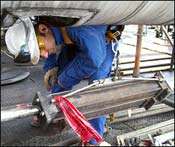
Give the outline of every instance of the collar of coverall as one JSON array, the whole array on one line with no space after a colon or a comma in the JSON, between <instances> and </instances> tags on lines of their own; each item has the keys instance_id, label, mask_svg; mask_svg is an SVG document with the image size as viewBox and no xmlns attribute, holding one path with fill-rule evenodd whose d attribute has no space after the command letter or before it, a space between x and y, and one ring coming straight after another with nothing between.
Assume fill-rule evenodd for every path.
<instances>
[{"instance_id":1,"label":"collar of coverall","mask_svg":"<svg viewBox=\"0 0 175 147\"><path fill-rule=\"evenodd\" d=\"M53 27L51 27L53 33L55 38L56 38L56 43L61 44L63 43L68 44L74 44L72 40L70 38L67 33L66 27L57 28Z\"/></svg>"},{"instance_id":2,"label":"collar of coverall","mask_svg":"<svg viewBox=\"0 0 175 147\"><path fill-rule=\"evenodd\" d=\"M55 39L57 45L62 44L64 44L64 40L62 34L61 35L61 30L57 27L50 27Z\"/></svg>"},{"instance_id":3,"label":"collar of coverall","mask_svg":"<svg viewBox=\"0 0 175 147\"><path fill-rule=\"evenodd\" d=\"M61 27L60 29L55 27L51 27L51 29L54 35L57 45L60 44L64 44L62 43L69 44L74 44L73 42L69 37L67 33L66 27ZM110 32L112 31L107 31L106 34L106 39L107 43L108 43L113 40L117 40L117 36L122 34L121 33L120 31L116 31L115 33Z\"/></svg>"}]
</instances>

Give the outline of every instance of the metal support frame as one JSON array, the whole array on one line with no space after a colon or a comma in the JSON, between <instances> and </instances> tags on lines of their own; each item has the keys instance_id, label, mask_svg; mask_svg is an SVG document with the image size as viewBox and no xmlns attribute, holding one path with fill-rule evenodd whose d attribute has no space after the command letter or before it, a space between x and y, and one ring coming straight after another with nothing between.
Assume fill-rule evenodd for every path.
<instances>
[{"instance_id":1,"label":"metal support frame","mask_svg":"<svg viewBox=\"0 0 175 147\"><path fill-rule=\"evenodd\" d=\"M159 78L152 78L156 80L147 80L149 79L144 80L135 78L129 79L114 80L113 78L102 79L100 83L94 87L89 88L84 91L80 91L80 89L78 93L67 91L56 94L59 95L67 95L67 97L73 105L75 105L79 111L83 113L84 116L88 119L90 119L109 114L117 111L122 110L127 108L140 107L143 102L159 95L162 90L166 89L168 86L165 80L164 80L158 75ZM32 105L26 105L25 108L16 109L12 112L15 114L22 110L26 110L32 106L32 110L35 110L35 112L27 112L27 115L20 114L19 116L11 115L9 120L7 114L8 111L1 111L1 122L15 119L24 117L22 116L37 115L42 121L42 126L45 127L49 125L51 121L55 122L64 118L63 113L59 110L55 104L51 102L52 98L56 95L51 95L51 97L43 96L38 91L34 98ZM157 100L163 100L163 97L159 98L158 96ZM163 86L160 86L160 81ZM73 93L73 95L70 94Z\"/></svg>"},{"instance_id":2,"label":"metal support frame","mask_svg":"<svg viewBox=\"0 0 175 147\"><path fill-rule=\"evenodd\" d=\"M116 137L117 139L118 146L123 146L121 145L128 146L125 144L125 140L135 137L139 137L141 140L145 140L148 139L148 136L146 135L151 134L151 135L154 134L159 130L163 131L164 129L166 133L167 131L171 130L175 130L173 129L174 123L174 119L170 119L172 120L165 121L157 124L155 124L151 126L146 127L141 129L139 129L135 131L123 134ZM161 137L162 139L162 136Z\"/></svg>"},{"instance_id":3,"label":"metal support frame","mask_svg":"<svg viewBox=\"0 0 175 147\"><path fill-rule=\"evenodd\" d=\"M175 55L174 54L175 50L174 52L175 48L174 50L174 45L170 38L170 35L169 37L168 33L163 25L162 24L161 28L167 38L169 42L172 47L172 54L170 67L171 71L173 68Z\"/></svg>"},{"instance_id":4,"label":"metal support frame","mask_svg":"<svg viewBox=\"0 0 175 147\"><path fill-rule=\"evenodd\" d=\"M174 101L170 100L173 99L174 99L174 92L170 93L161 101L161 102L173 108L174 108L175 104L174 106Z\"/></svg>"},{"instance_id":5,"label":"metal support frame","mask_svg":"<svg viewBox=\"0 0 175 147\"><path fill-rule=\"evenodd\" d=\"M150 99L148 99L143 103L141 107L143 107L147 110L155 103L158 101L161 102L167 98L167 97L171 92L172 94L172 91L169 87L168 83L165 81L164 82L160 81L158 83L161 89L155 96ZM155 77L162 78L163 78L163 74L161 72L157 72L155 75Z\"/></svg>"},{"instance_id":6,"label":"metal support frame","mask_svg":"<svg viewBox=\"0 0 175 147\"><path fill-rule=\"evenodd\" d=\"M175 51L174 46L172 52L171 62L170 69L173 70L173 66L175 62L174 61L175 55Z\"/></svg>"}]
</instances>

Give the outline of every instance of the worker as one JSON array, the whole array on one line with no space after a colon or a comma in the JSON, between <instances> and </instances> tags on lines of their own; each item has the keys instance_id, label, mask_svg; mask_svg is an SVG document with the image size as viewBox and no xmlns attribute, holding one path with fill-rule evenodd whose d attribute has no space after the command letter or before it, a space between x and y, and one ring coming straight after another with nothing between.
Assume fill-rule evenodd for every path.
<instances>
[{"instance_id":1,"label":"worker","mask_svg":"<svg viewBox=\"0 0 175 147\"><path fill-rule=\"evenodd\" d=\"M47 89L54 93L72 89L72 87L78 83L85 78L89 78L89 84L96 80L109 77L114 56L114 51L113 53L111 45L109 42L106 46L106 39L105 35L107 30L107 26L103 25L99 26L90 26L68 27L62 29L57 27L53 27L46 23L38 23L35 27L35 31L31 21L29 17L25 17L20 19L17 23L10 27L6 33L5 39L9 52L15 56L16 62L26 62L30 59L33 64L37 64L39 62L39 58L42 57L45 59L44 70L46 73L44 79ZM62 62L64 58L63 53L66 49L66 44L75 44L79 47L73 58L66 63L62 64ZM91 124L100 135L103 136L106 117L102 115L101 117L89 120ZM96 144L95 140L92 138L89 144L92 145ZM115 48L117 48L117 42L116 40ZM70 50L72 48L67 48ZM117 26L114 28L117 29ZM24 59L27 58L27 60Z\"/></svg>"}]
</instances>

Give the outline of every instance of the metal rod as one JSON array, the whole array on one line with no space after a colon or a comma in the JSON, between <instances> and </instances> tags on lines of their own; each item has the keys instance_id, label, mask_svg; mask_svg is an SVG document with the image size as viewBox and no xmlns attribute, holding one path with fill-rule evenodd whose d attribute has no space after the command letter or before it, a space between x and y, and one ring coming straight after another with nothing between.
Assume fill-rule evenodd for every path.
<instances>
[{"instance_id":1,"label":"metal rod","mask_svg":"<svg viewBox=\"0 0 175 147\"><path fill-rule=\"evenodd\" d=\"M165 79L159 78L161 79L157 78L128 78L122 77L122 80L138 80L151 81L165 81Z\"/></svg>"},{"instance_id":2,"label":"metal rod","mask_svg":"<svg viewBox=\"0 0 175 147\"><path fill-rule=\"evenodd\" d=\"M143 29L143 25L139 25L138 28L138 29L137 44L135 58L135 64L133 73L133 77L138 77L139 76L140 62L140 58L142 43L142 39Z\"/></svg>"},{"instance_id":3,"label":"metal rod","mask_svg":"<svg viewBox=\"0 0 175 147\"><path fill-rule=\"evenodd\" d=\"M157 67L170 66L170 63L166 63L164 64L155 65L141 66L140 69L150 68ZM132 70L133 68L132 67L126 68L128 67L122 69L121 67L121 71Z\"/></svg>"},{"instance_id":4,"label":"metal rod","mask_svg":"<svg viewBox=\"0 0 175 147\"><path fill-rule=\"evenodd\" d=\"M145 117L155 115L164 113L169 112L175 111L174 110L174 109L170 107L163 107L165 108L160 108L156 110L157 109L153 110L147 110L133 114L132 113L131 117L126 116L128 115L125 116L117 117L117 112L116 115L115 120L111 122L108 123L111 124L122 122L131 120Z\"/></svg>"},{"instance_id":5,"label":"metal rod","mask_svg":"<svg viewBox=\"0 0 175 147\"><path fill-rule=\"evenodd\" d=\"M141 59L140 62L154 61L159 60L167 60L172 58L170 57L163 57L161 58L148 59ZM119 65L124 64L134 63L134 61L124 61L119 63L121 64Z\"/></svg>"},{"instance_id":6,"label":"metal rod","mask_svg":"<svg viewBox=\"0 0 175 147\"><path fill-rule=\"evenodd\" d=\"M172 51L171 62L170 69L173 70L174 61L175 55L175 51L174 47Z\"/></svg>"},{"instance_id":7,"label":"metal rod","mask_svg":"<svg viewBox=\"0 0 175 147\"><path fill-rule=\"evenodd\" d=\"M100 80L98 81L93 83L80 89L74 91L67 94L63 95L63 97L68 97L73 95L84 90L88 89L89 88L97 85L100 84ZM55 96L59 94L60 93L54 93L49 95L48 96L48 97L53 96ZM51 102L53 103L56 101L53 99L51 99Z\"/></svg>"},{"instance_id":8,"label":"metal rod","mask_svg":"<svg viewBox=\"0 0 175 147\"><path fill-rule=\"evenodd\" d=\"M11 108L13 109L3 110L1 108L1 122L4 122L16 119L25 117L30 116L36 114L38 114L40 112L38 108L31 106L26 106L25 108L21 107Z\"/></svg>"},{"instance_id":9,"label":"metal rod","mask_svg":"<svg viewBox=\"0 0 175 147\"><path fill-rule=\"evenodd\" d=\"M170 40L170 36L169 36L167 31L166 30L164 26L161 26L161 28L167 38L169 42L172 47L172 51L171 64L170 66L171 70L172 70L174 62L174 52L175 48L174 50L174 45L171 39Z\"/></svg>"}]
</instances>

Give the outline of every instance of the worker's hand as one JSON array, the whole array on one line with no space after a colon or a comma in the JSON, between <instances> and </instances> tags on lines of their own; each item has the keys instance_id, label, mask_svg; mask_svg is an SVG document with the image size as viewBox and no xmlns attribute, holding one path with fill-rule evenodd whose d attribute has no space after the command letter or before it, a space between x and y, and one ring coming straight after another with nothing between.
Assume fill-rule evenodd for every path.
<instances>
[{"instance_id":1,"label":"worker's hand","mask_svg":"<svg viewBox=\"0 0 175 147\"><path fill-rule=\"evenodd\" d=\"M51 85L52 85L56 84L57 80L58 67L55 67L46 72L46 74L44 76L44 84L47 90L50 91L51 87Z\"/></svg>"}]
</instances>

